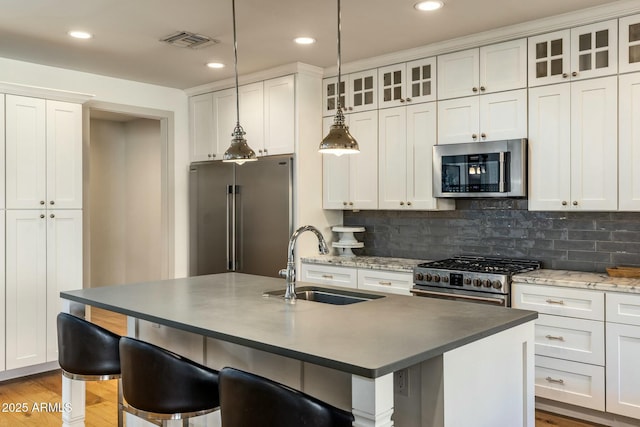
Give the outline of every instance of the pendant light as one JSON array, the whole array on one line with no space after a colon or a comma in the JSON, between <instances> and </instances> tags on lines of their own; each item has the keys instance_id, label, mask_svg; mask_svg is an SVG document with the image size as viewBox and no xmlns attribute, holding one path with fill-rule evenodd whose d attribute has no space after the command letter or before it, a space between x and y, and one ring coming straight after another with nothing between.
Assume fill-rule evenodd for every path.
<instances>
[{"instance_id":1,"label":"pendant light","mask_svg":"<svg viewBox=\"0 0 640 427\"><path fill-rule=\"evenodd\" d=\"M240 165L248 161L256 161L257 159L255 152L249 146L244 136L246 133L240 124L239 117L239 96L237 46L235 8L235 0L232 0L233 33L234 43L235 84L236 96L236 107L237 119L235 127L232 134L231 144L225 152L223 156L223 162L233 162Z\"/></svg>"},{"instance_id":2,"label":"pendant light","mask_svg":"<svg viewBox=\"0 0 640 427\"><path fill-rule=\"evenodd\" d=\"M319 152L338 155L358 153L360 150L357 142L354 137L350 134L348 126L345 123L345 119L340 101L341 97L340 89L341 85L341 0L337 0L338 17L337 58L338 73L337 88L337 109L333 124L330 128L328 135L320 142Z\"/></svg>"}]
</instances>

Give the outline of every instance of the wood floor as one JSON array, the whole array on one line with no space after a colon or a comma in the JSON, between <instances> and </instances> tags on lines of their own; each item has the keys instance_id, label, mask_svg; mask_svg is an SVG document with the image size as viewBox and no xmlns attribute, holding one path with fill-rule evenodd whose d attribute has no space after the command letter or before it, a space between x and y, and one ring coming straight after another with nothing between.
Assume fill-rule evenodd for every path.
<instances>
[{"instance_id":1,"label":"wood floor","mask_svg":"<svg viewBox=\"0 0 640 427\"><path fill-rule=\"evenodd\" d=\"M61 403L61 386L60 371L0 383L0 427L20 427L24 426L37 427L59 427L61 423L61 414L59 410ZM112 427L117 425L116 398L117 400L116 380L111 381L87 382L86 389L86 427ZM600 427L596 425L563 417L541 411L536 411L536 420L535 427ZM91 320L118 334L124 334L126 330L126 322L124 317L113 313L93 308Z\"/></svg>"}]
</instances>

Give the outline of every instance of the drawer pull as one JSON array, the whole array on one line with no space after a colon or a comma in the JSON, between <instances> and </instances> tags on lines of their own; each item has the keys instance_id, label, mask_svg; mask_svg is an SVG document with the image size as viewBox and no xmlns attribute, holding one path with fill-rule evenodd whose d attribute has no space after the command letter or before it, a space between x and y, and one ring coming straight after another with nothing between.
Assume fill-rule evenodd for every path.
<instances>
[{"instance_id":1,"label":"drawer pull","mask_svg":"<svg viewBox=\"0 0 640 427\"><path fill-rule=\"evenodd\" d=\"M546 377L546 381L550 383L555 383L559 384L564 385L564 381L561 379L555 379L550 377Z\"/></svg>"},{"instance_id":2,"label":"drawer pull","mask_svg":"<svg viewBox=\"0 0 640 427\"><path fill-rule=\"evenodd\" d=\"M546 335L545 338L547 338L549 340L553 340L564 341L564 337L560 336L558 336Z\"/></svg>"},{"instance_id":3,"label":"drawer pull","mask_svg":"<svg viewBox=\"0 0 640 427\"><path fill-rule=\"evenodd\" d=\"M380 286L381 285L390 286L393 284L389 281L379 281Z\"/></svg>"},{"instance_id":4,"label":"drawer pull","mask_svg":"<svg viewBox=\"0 0 640 427\"><path fill-rule=\"evenodd\" d=\"M325 274L324 275L323 273L322 278L327 279L333 279L333 275Z\"/></svg>"},{"instance_id":5,"label":"drawer pull","mask_svg":"<svg viewBox=\"0 0 640 427\"><path fill-rule=\"evenodd\" d=\"M545 301L549 304L565 305L563 300L556 300L548 299Z\"/></svg>"}]
</instances>

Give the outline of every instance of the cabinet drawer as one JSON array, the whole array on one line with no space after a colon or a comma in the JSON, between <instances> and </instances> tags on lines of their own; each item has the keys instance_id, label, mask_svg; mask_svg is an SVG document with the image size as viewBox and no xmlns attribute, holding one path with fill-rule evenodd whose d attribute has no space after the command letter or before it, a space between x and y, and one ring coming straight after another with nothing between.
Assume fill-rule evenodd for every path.
<instances>
[{"instance_id":1,"label":"cabinet drawer","mask_svg":"<svg viewBox=\"0 0 640 427\"><path fill-rule=\"evenodd\" d=\"M535 358L535 392L536 396L555 400L596 410L605 411L605 384L604 367L539 356Z\"/></svg>"},{"instance_id":2,"label":"cabinet drawer","mask_svg":"<svg viewBox=\"0 0 640 427\"><path fill-rule=\"evenodd\" d=\"M599 365L604 365L605 359L604 322L598 321L540 314L536 321L535 332L535 354L540 355Z\"/></svg>"},{"instance_id":3,"label":"cabinet drawer","mask_svg":"<svg viewBox=\"0 0 640 427\"><path fill-rule=\"evenodd\" d=\"M323 285L330 285L351 288L357 288L357 269L353 268L322 265L302 263L299 281Z\"/></svg>"},{"instance_id":4,"label":"cabinet drawer","mask_svg":"<svg viewBox=\"0 0 640 427\"><path fill-rule=\"evenodd\" d=\"M640 295L634 295L626 293L607 293L606 298L606 321L611 322L640 326Z\"/></svg>"},{"instance_id":5,"label":"cabinet drawer","mask_svg":"<svg viewBox=\"0 0 640 427\"><path fill-rule=\"evenodd\" d=\"M604 320L604 293L599 291L594 291L548 286L513 283L512 307L516 308L534 310L541 313L572 317L595 320Z\"/></svg>"},{"instance_id":6,"label":"cabinet drawer","mask_svg":"<svg viewBox=\"0 0 640 427\"><path fill-rule=\"evenodd\" d=\"M364 269L358 269L358 289L369 290L383 292L406 295L411 295L410 290L413 285L413 274L408 272L407 273L376 270Z\"/></svg>"}]
</instances>

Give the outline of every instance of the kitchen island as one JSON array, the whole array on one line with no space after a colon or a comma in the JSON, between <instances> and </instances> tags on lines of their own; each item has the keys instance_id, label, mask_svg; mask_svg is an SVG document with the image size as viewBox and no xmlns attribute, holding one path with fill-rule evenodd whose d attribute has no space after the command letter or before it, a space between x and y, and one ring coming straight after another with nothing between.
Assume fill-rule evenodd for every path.
<instances>
[{"instance_id":1,"label":"kitchen island","mask_svg":"<svg viewBox=\"0 0 640 427\"><path fill-rule=\"evenodd\" d=\"M292 304L279 297L264 297L263 292L284 289L285 280L233 273L62 292L65 310L82 315L86 304L129 316L127 334L163 345L184 346L183 354L215 368L230 366L253 371L307 392L353 412L356 426L424 426L467 426L472 425L533 426L533 323L538 313L461 302L385 294L383 298L341 306L298 300ZM84 383L63 378L63 403L71 403L72 410L63 414L63 426L84 425ZM394 372L402 373L396 380L394 394ZM166 335L157 331L167 328Z\"/></svg>"}]
</instances>

